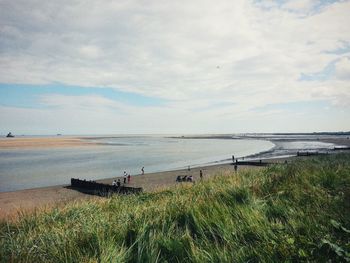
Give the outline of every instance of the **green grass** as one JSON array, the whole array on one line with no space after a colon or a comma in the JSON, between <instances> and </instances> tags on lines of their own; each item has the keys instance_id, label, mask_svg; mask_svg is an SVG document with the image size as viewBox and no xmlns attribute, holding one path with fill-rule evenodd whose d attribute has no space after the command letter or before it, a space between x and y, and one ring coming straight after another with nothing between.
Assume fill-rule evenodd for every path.
<instances>
[{"instance_id":1,"label":"green grass","mask_svg":"<svg viewBox=\"0 0 350 263\"><path fill-rule=\"evenodd\" d=\"M340 154L297 161L287 165L278 165L260 170L243 171L229 176L218 176L211 180L189 186L182 186L155 193L146 193L136 196L115 196L109 199L70 204L62 208L55 208L50 211L21 216L17 222L0 222L0 262L281 262L297 262L302 261L325 262L350 262L350 154Z\"/></svg>"}]
</instances>

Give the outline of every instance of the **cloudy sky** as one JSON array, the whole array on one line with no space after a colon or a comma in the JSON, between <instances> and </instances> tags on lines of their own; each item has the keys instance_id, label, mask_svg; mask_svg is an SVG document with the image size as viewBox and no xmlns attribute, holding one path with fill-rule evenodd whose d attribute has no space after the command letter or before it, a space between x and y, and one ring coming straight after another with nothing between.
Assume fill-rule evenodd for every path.
<instances>
[{"instance_id":1,"label":"cloudy sky","mask_svg":"<svg viewBox=\"0 0 350 263\"><path fill-rule=\"evenodd\" d=\"M16 134L112 134L135 133L222 133L245 132L302 132L350 130L350 1L312 0L221 0L217 1L197 0L160 1L144 0L113 1L67 0L58 1L36 0L0 0L0 135L11 131Z\"/></svg>"}]
</instances>

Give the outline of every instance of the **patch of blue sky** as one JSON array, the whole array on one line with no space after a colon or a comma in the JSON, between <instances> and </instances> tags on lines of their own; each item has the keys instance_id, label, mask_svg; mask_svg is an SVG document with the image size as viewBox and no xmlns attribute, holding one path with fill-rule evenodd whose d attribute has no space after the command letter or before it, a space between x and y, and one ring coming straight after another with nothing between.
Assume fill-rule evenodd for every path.
<instances>
[{"instance_id":1,"label":"patch of blue sky","mask_svg":"<svg viewBox=\"0 0 350 263\"><path fill-rule=\"evenodd\" d=\"M322 71L309 74L301 73L301 74L298 80L301 81L324 81L329 79L334 75L335 69L335 65L337 61L338 60L334 60L324 67Z\"/></svg>"},{"instance_id":2,"label":"patch of blue sky","mask_svg":"<svg viewBox=\"0 0 350 263\"><path fill-rule=\"evenodd\" d=\"M332 4L339 2L344 2L344 0L320 0L316 2L315 6L313 6L312 12L315 13L317 13L323 9L321 8L323 8Z\"/></svg>"},{"instance_id":3,"label":"patch of blue sky","mask_svg":"<svg viewBox=\"0 0 350 263\"><path fill-rule=\"evenodd\" d=\"M258 112L272 111L276 110L290 112L304 112L317 111L321 111L326 109L332 105L327 101L325 100L316 100L314 101L302 101L285 103L275 104L268 104L264 106L260 107L256 107L251 110Z\"/></svg>"},{"instance_id":4,"label":"patch of blue sky","mask_svg":"<svg viewBox=\"0 0 350 263\"><path fill-rule=\"evenodd\" d=\"M289 2L294 1L292 0L276 0L267 2L264 0L253 0L254 4L255 4L261 7L262 9L269 10L276 7L280 8L284 8L282 7ZM345 0L320 0L316 2L314 3L316 3L313 7L311 11L312 13L316 13L320 11L324 7L337 2L342 2Z\"/></svg>"},{"instance_id":5,"label":"patch of blue sky","mask_svg":"<svg viewBox=\"0 0 350 263\"><path fill-rule=\"evenodd\" d=\"M332 54L341 55L345 54L350 53L350 43L345 41L339 41L342 43L342 47L332 50L325 51L325 53Z\"/></svg>"},{"instance_id":6,"label":"patch of blue sky","mask_svg":"<svg viewBox=\"0 0 350 263\"><path fill-rule=\"evenodd\" d=\"M338 2L344 2L344 0L319 0L318 2L319 4L317 5L327 5L332 4Z\"/></svg>"},{"instance_id":7,"label":"patch of blue sky","mask_svg":"<svg viewBox=\"0 0 350 263\"><path fill-rule=\"evenodd\" d=\"M253 3L261 8L265 10L269 10L276 7L280 8L288 1L286 0L278 0L266 2L265 0L253 0Z\"/></svg>"},{"instance_id":8,"label":"patch of blue sky","mask_svg":"<svg viewBox=\"0 0 350 263\"><path fill-rule=\"evenodd\" d=\"M39 104L40 96L54 94L70 96L97 95L119 102L134 106L146 107L153 106L161 106L165 104L167 100L154 97L146 96L130 92L126 92L111 88L83 87L60 84L37 85L17 84L10 84L0 83L0 105L4 106L17 107L40 108L45 106Z\"/></svg>"}]
</instances>

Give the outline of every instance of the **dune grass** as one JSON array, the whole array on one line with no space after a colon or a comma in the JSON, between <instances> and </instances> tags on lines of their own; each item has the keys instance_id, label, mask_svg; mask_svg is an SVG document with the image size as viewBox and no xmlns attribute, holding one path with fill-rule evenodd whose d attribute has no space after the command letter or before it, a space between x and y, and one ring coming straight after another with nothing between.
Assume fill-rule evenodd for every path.
<instances>
[{"instance_id":1,"label":"dune grass","mask_svg":"<svg viewBox=\"0 0 350 263\"><path fill-rule=\"evenodd\" d=\"M282 262L303 261L326 262L348 262L350 258L350 154L338 154L298 161L285 165L276 165L264 169L244 171L227 176L220 175L208 181L198 182L194 185L184 184L174 188L154 193L146 193L134 196L116 196L100 201L88 201L70 204L62 208L57 208L50 211L21 216L17 222L0 222L0 261L5 262Z\"/></svg>"}]
</instances>

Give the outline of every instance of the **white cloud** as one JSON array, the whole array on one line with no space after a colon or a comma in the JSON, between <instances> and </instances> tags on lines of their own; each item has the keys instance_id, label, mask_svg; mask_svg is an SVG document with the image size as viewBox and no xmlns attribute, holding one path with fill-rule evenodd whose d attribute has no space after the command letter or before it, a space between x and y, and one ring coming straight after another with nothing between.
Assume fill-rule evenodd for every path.
<instances>
[{"instance_id":1,"label":"white cloud","mask_svg":"<svg viewBox=\"0 0 350 263\"><path fill-rule=\"evenodd\" d=\"M345 80L349 81L350 79L350 58L348 57L344 57L338 61L335 66L336 73L336 77L341 80ZM348 81L348 86L350 86L350 84Z\"/></svg>"},{"instance_id":2,"label":"white cloud","mask_svg":"<svg viewBox=\"0 0 350 263\"><path fill-rule=\"evenodd\" d=\"M244 0L215 2L209 1L116 1L61 1L57 2L39 1L8 1L0 1L0 82L41 84L56 82L79 86L111 87L126 91L173 100L169 105L169 115L176 119L181 114L194 114L199 120L208 117L229 116L232 111L245 115L253 108L270 104L304 100L326 100L338 105L350 104L347 74L349 60L345 55L326 52L335 49L350 41L349 23L350 1L342 1L327 5L310 13L321 2L315 0L291 1L279 6L276 1L248 1ZM325 81L299 81L300 75L321 72L330 62L339 60L336 66L336 77ZM235 106L213 108L202 115L193 112L199 109L222 103L231 103Z\"/></svg>"},{"instance_id":3,"label":"white cloud","mask_svg":"<svg viewBox=\"0 0 350 263\"><path fill-rule=\"evenodd\" d=\"M89 45L83 45L79 50L80 54L84 57L94 59L96 59L100 57L102 52L101 51L97 46Z\"/></svg>"}]
</instances>

